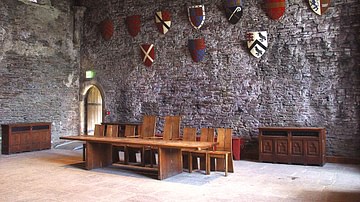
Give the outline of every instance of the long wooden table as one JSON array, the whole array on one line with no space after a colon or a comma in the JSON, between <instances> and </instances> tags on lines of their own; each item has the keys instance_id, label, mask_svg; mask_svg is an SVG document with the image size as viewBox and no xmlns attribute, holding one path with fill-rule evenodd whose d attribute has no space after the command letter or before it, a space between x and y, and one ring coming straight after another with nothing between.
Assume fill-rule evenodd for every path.
<instances>
[{"instance_id":1,"label":"long wooden table","mask_svg":"<svg viewBox=\"0 0 360 202\"><path fill-rule=\"evenodd\" d=\"M161 180L178 174L182 172L183 167L182 162L182 149L196 149L200 150L210 148L216 145L216 142L206 142L184 141L168 141L160 139L147 139L135 138L113 137L99 137L83 135L81 136L68 136L60 137L60 139L86 141L86 156L85 163L86 169L90 170L96 168L106 167L107 166L112 165L112 145L147 146L154 147L158 148L158 170L157 168L158 179Z\"/></svg>"}]
</instances>

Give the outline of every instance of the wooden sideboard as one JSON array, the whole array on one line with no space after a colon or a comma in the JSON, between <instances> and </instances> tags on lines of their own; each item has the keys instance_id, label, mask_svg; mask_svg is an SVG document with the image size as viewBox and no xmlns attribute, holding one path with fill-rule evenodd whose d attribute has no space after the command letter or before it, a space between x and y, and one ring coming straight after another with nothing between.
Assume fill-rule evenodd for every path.
<instances>
[{"instance_id":1,"label":"wooden sideboard","mask_svg":"<svg viewBox=\"0 0 360 202\"><path fill-rule=\"evenodd\" d=\"M295 164L314 165L324 165L325 161L325 156L326 132L325 128L305 127L259 127L259 160L263 162L291 163Z\"/></svg>"},{"instance_id":2,"label":"wooden sideboard","mask_svg":"<svg viewBox=\"0 0 360 202\"><path fill-rule=\"evenodd\" d=\"M9 154L22 152L29 151L33 151L47 149L51 149L51 123L17 123L15 124L10 124L2 125L2 154Z\"/></svg>"}]
</instances>

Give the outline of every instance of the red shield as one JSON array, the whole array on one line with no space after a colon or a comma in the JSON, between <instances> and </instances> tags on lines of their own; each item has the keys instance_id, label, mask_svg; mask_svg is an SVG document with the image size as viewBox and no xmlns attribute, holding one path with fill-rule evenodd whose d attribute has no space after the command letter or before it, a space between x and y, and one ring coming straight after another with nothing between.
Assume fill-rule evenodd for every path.
<instances>
[{"instance_id":1,"label":"red shield","mask_svg":"<svg viewBox=\"0 0 360 202\"><path fill-rule=\"evenodd\" d=\"M201 39L189 39L188 42L188 47L192 58L194 62L200 62L204 59L205 53L205 51L206 47L204 38L199 38Z\"/></svg>"},{"instance_id":2,"label":"red shield","mask_svg":"<svg viewBox=\"0 0 360 202\"><path fill-rule=\"evenodd\" d=\"M155 49L153 44L142 44L141 46L140 44L141 54L141 55L143 59L143 61L145 65L146 66L150 67L154 61L155 57Z\"/></svg>"},{"instance_id":3,"label":"red shield","mask_svg":"<svg viewBox=\"0 0 360 202\"><path fill-rule=\"evenodd\" d=\"M112 36L114 31L114 27L113 23L110 19L106 19L100 23L101 34L104 39L106 40L110 40Z\"/></svg>"},{"instance_id":4,"label":"red shield","mask_svg":"<svg viewBox=\"0 0 360 202\"><path fill-rule=\"evenodd\" d=\"M265 0L266 8L267 13L270 18L274 20L278 20L285 12L286 3L285 0Z\"/></svg>"},{"instance_id":5,"label":"red shield","mask_svg":"<svg viewBox=\"0 0 360 202\"><path fill-rule=\"evenodd\" d=\"M167 33L170 28L171 24L171 16L169 11L163 10L165 11L160 11L155 13L155 22L158 29L160 33L165 34Z\"/></svg>"},{"instance_id":6,"label":"red shield","mask_svg":"<svg viewBox=\"0 0 360 202\"><path fill-rule=\"evenodd\" d=\"M129 32L132 37L138 36L137 35L140 31L140 27L141 23L140 18L142 17L139 15L134 15L132 16L128 16L126 19L126 24Z\"/></svg>"}]
</instances>

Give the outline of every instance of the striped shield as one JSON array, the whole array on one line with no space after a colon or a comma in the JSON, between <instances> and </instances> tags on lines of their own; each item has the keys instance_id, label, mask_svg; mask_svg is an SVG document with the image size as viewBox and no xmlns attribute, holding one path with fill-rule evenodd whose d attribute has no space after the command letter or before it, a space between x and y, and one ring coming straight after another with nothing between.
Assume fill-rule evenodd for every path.
<instances>
[{"instance_id":1,"label":"striped shield","mask_svg":"<svg viewBox=\"0 0 360 202\"><path fill-rule=\"evenodd\" d=\"M202 61L205 55L205 48L206 50L205 42L204 38L199 38L201 39L189 39L188 42L188 47L192 58L194 62L198 62Z\"/></svg>"},{"instance_id":2,"label":"striped shield","mask_svg":"<svg viewBox=\"0 0 360 202\"><path fill-rule=\"evenodd\" d=\"M158 29L160 33L165 34L167 33L170 28L171 24L171 16L169 11L164 10L155 13L155 22Z\"/></svg>"},{"instance_id":3,"label":"striped shield","mask_svg":"<svg viewBox=\"0 0 360 202\"><path fill-rule=\"evenodd\" d=\"M309 3L311 8L316 14L321 15L326 12L330 5L330 0L309 0Z\"/></svg>"},{"instance_id":4,"label":"striped shield","mask_svg":"<svg viewBox=\"0 0 360 202\"><path fill-rule=\"evenodd\" d=\"M266 7L266 11L269 17L274 20L278 20L285 12L286 3L285 0L265 0Z\"/></svg>"},{"instance_id":5,"label":"striped shield","mask_svg":"<svg viewBox=\"0 0 360 202\"><path fill-rule=\"evenodd\" d=\"M203 26L205 19L205 10L204 5L196 5L188 7L188 17L191 24L195 29L199 29Z\"/></svg>"},{"instance_id":6,"label":"striped shield","mask_svg":"<svg viewBox=\"0 0 360 202\"><path fill-rule=\"evenodd\" d=\"M256 57L259 58L264 54L268 46L267 32L265 31L261 31L259 32L248 32L247 35L247 44L251 54Z\"/></svg>"},{"instance_id":7,"label":"striped shield","mask_svg":"<svg viewBox=\"0 0 360 202\"><path fill-rule=\"evenodd\" d=\"M140 18L142 17L139 15L134 15L126 17L126 23L128 30L128 31L132 37L133 37L137 36L140 31L140 27L141 23Z\"/></svg>"},{"instance_id":8,"label":"striped shield","mask_svg":"<svg viewBox=\"0 0 360 202\"><path fill-rule=\"evenodd\" d=\"M226 0L224 3L225 13L228 20L231 24L235 24L239 21L242 16L243 12L242 1L244 0Z\"/></svg>"},{"instance_id":9,"label":"striped shield","mask_svg":"<svg viewBox=\"0 0 360 202\"><path fill-rule=\"evenodd\" d=\"M100 24L101 34L105 41L106 39L106 41L110 40L113 35L114 30L114 26L112 21L110 19L107 19L103 20Z\"/></svg>"},{"instance_id":10,"label":"striped shield","mask_svg":"<svg viewBox=\"0 0 360 202\"><path fill-rule=\"evenodd\" d=\"M142 59L143 57L143 63L146 65L144 66L150 67L154 61L155 57L155 49L153 44L142 44L141 46L140 44L141 53Z\"/></svg>"}]
</instances>

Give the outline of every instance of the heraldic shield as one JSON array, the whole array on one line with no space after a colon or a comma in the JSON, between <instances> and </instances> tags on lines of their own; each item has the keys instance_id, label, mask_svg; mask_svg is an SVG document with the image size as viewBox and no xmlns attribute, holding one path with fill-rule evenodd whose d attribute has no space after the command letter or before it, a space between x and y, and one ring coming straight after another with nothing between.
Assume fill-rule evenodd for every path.
<instances>
[{"instance_id":1,"label":"heraldic shield","mask_svg":"<svg viewBox=\"0 0 360 202\"><path fill-rule=\"evenodd\" d=\"M171 24L171 16L169 11L164 10L155 13L155 22L158 29L160 33L165 34L169 31Z\"/></svg>"},{"instance_id":2,"label":"heraldic shield","mask_svg":"<svg viewBox=\"0 0 360 202\"><path fill-rule=\"evenodd\" d=\"M205 42L204 38L199 38L201 39L189 39L188 42L188 47L192 58L194 62L198 62L202 61L205 55L205 48L206 50Z\"/></svg>"},{"instance_id":3,"label":"heraldic shield","mask_svg":"<svg viewBox=\"0 0 360 202\"><path fill-rule=\"evenodd\" d=\"M100 25L101 33L102 36L106 41L111 39L112 35L113 37L114 27L113 22L109 19L104 19L106 20L102 21Z\"/></svg>"},{"instance_id":4,"label":"heraldic shield","mask_svg":"<svg viewBox=\"0 0 360 202\"><path fill-rule=\"evenodd\" d=\"M265 31L261 31L259 32L248 32L247 35L247 44L251 54L256 57L259 58L264 54L268 46L267 32Z\"/></svg>"},{"instance_id":5,"label":"heraldic shield","mask_svg":"<svg viewBox=\"0 0 360 202\"><path fill-rule=\"evenodd\" d=\"M330 5L330 0L309 0L309 3L311 8L316 14L321 15L326 12Z\"/></svg>"},{"instance_id":6,"label":"heraldic shield","mask_svg":"<svg viewBox=\"0 0 360 202\"><path fill-rule=\"evenodd\" d=\"M224 4L225 12L226 16L228 20L231 24L235 24L239 21L242 16L243 12L242 1L244 0L225 0Z\"/></svg>"},{"instance_id":7,"label":"heraldic shield","mask_svg":"<svg viewBox=\"0 0 360 202\"><path fill-rule=\"evenodd\" d=\"M265 0L266 7L266 11L269 17L274 20L278 20L285 12L286 4L285 0Z\"/></svg>"},{"instance_id":8,"label":"heraldic shield","mask_svg":"<svg viewBox=\"0 0 360 202\"><path fill-rule=\"evenodd\" d=\"M146 65L144 66L150 67L154 61L155 59L155 49L153 44L142 44L141 46L140 44L141 53L142 59L143 57L143 63Z\"/></svg>"},{"instance_id":9,"label":"heraldic shield","mask_svg":"<svg viewBox=\"0 0 360 202\"><path fill-rule=\"evenodd\" d=\"M193 6L189 6L188 9L188 17L191 24L195 29L199 29L203 26L205 19L205 10L204 5L195 5Z\"/></svg>"},{"instance_id":10,"label":"heraldic shield","mask_svg":"<svg viewBox=\"0 0 360 202\"><path fill-rule=\"evenodd\" d=\"M137 36L140 31L140 27L141 23L140 18L142 17L139 15L134 15L126 17L126 23L128 30L128 31L132 37L133 37Z\"/></svg>"}]
</instances>

